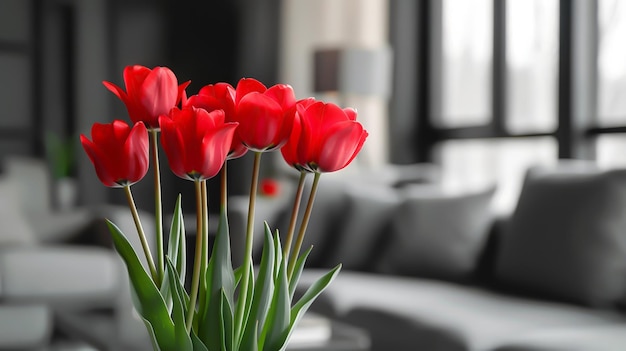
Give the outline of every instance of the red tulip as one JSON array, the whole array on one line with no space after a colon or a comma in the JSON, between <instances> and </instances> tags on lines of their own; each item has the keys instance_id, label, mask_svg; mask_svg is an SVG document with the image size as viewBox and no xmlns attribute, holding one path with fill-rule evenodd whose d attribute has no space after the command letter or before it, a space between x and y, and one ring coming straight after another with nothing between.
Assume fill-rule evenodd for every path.
<instances>
[{"instance_id":1,"label":"red tulip","mask_svg":"<svg viewBox=\"0 0 626 351\"><path fill-rule=\"evenodd\" d=\"M183 102L183 107L193 107L202 108L210 112L221 109L225 112L225 122L233 122L235 118L235 99L236 93L234 88L229 83L216 83L218 84L204 86L197 95L190 96L188 100ZM241 157L248 151L244 144L235 132L228 156L228 159L233 159Z\"/></svg>"},{"instance_id":2,"label":"red tulip","mask_svg":"<svg viewBox=\"0 0 626 351\"><path fill-rule=\"evenodd\" d=\"M309 101L298 102L298 111L294 125L293 131L288 142L281 149L282 156L288 164L297 169L313 172L333 172L344 168L351 163L361 149L368 134L356 119L356 111L352 109L343 109L331 103Z\"/></svg>"},{"instance_id":3,"label":"red tulip","mask_svg":"<svg viewBox=\"0 0 626 351\"><path fill-rule=\"evenodd\" d=\"M144 177L149 167L149 146L147 129L143 123L137 122L132 128L124 121L117 120L109 124L103 124L97 123L92 126L91 133L93 141L81 134L80 139L83 147L94 166L98 177L103 184L110 187L119 187L128 186L137 182Z\"/></svg>"},{"instance_id":4,"label":"red tulip","mask_svg":"<svg viewBox=\"0 0 626 351\"><path fill-rule=\"evenodd\" d=\"M277 84L261 92L263 85L252 79L244 79L238 84L236 102L236 121L240 123L237 132L244 144L250 149L256 151L269 151L281 147L288 139L292 129L295 112L295 95L290 85Z\"/></svg>"},{"instance_id":5,"label":"red tulip","mask_svg":"<svg viewBox=\"0 0 626 351\"><path fill-rule=\"evenodd\" d=\"M170 167L175 174L183 179L200 180L214 177L220 170L226 160L237 124L230 122L225 122L225 115L223 110L216 110L208 113L205 109L191 107L182 109L174 108L168 116L161 116L159 120L161 127L161 143L168 159Z\"/></svg>"},{"instance_id":6,"label":"red tulip","mask_svg":"<svg viewBox=\"0 0 626 351\"><path fill-rule=\"evenodd\" d=\"M259 186L260 194L265 195L263 196L273 197L278 196L280 192L280 185L278 181L274 179L270 178L266 178L262 180L261 179Z\"/></svg>"},{"instance_id":7,"label":"red tulip","mask_svg":"<svg viewBox=\"0 0 626 351\"><path fill-rule=\"evenodd\" d=\"M123 101L127 108L130 118L134 122L143 121L150 128L159 128L158 119L160 115L166 114L179 103L189 82L178 85L177 79L173 72L168 68L164 67L156 67L152 70L146 67L138 65L127 66L124 70L125 91L115 84L105 81L103 83L106 87Z\"/></svg>"}]
</instances>

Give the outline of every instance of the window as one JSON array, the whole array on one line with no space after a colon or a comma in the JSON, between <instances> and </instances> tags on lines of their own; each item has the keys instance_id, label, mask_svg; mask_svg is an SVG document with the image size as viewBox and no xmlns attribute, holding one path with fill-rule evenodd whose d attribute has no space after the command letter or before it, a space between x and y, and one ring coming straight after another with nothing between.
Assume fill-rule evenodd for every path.
<instances>
[{"instance_id":1,"label":"window","mask_svg":"<svg viewBox=\"0 0 626 351\"><path fill-rule=\"evenodd\" d=\"M441 112L434 118L433 122L439 125L449 127L486 124L491 118L491 88L493 13L493 0L478 0L474 1L460 0L443 0L441 11L441 79L441 100L436 102Z\"/></svg>"},{"instance_id":2,"label":"window","mask_svg":"<svg viewBox=\"0 0 626 351\"><path fill-rule=\"evenodd\" d=\"M626 134L620 134L601 135L596 138L596 159L599 165L606 168L615 168L617 167L626 168L626 153L623 151L626 150Z\"/></svg>"},{"instance_id":3,"label":"window","mask_svg":"<svg viewBox=\"0 0 626 351\"><path fill-rule=\"evenodd\" d=\"M605 126L610 125L626 124L626 46L623 41L626 36L626 2L619 0L598 0L598 56L597 60L598 76L598 123Z\"/></svg>"},{"instance_id":4,"label":"window","mask_svg":"<svg viewBox=\"0 0 626 351\"><path fill-rule=\"evenodd\" d=\"M497 189L493 205L496 212L505 213L513 210L525 172L530 165L556 162L559 154L558 142L554 137L558 117L559 0L444 0L440 8L435 0L430 3L435 18L440 18L441 30L432 32L432 51L441 50L441 60L431 60L431 70L441 72L441 76L434 75L433 79L440 79L441 91L433 95L431 116L437 136L433 142L431 157L442 166L444 186L455 188L469 188L496 185ZM439 83L435 82L431 86L437 87Z\"/></svg>"},{"instance_id":5,"label":"window","mask_svg":"<svg viewBox=\"0 0 626 351\"><path fill-rule=\"evenodd\" d=\"M416 142L406 142L403 147L416 148L416 162L436 162L442 164L444 184L455 187L474 187L496 182L499 188L493 205L501 212L511 211L526 169L530 165L556 162L560 158L594 159L600 166L626 168L626 65L626 0L426 0L415 7L424 26L416 29L420 52L427 59L415 61L419 77L427 77L426 82L418 86L415 104L417 122L414 134Z\"/></svg>"},{"instance_id":6,"label":"window","mask_svg":"<svg viewBox=\"0 0 626 351\"><path fill-rule=\"evenodd\" d=\"M506 76L507 86L506 125L508 130L515 133L553 131L557 125L557 100L558 24L558 0L507 0L506 5Z\"/></svg>"},{"instance_id":7,"label":"window","mask_svg":"<svg viewBox=\"0 0 626 351\"><path fill-rule=\"evenodd\" d=\"M442 182L445 187L453 189L469 189L480 188L497 185L496 194L492 204L495 212L502 214L510 213L514 209L526 170L529 166L554 163L557 158L557 145L554 139L550 137L537 137L535 138L503 139L476 139L444 141L435 150L437 163L442 166L443 176Z\"/></svg>"}]
</instances>

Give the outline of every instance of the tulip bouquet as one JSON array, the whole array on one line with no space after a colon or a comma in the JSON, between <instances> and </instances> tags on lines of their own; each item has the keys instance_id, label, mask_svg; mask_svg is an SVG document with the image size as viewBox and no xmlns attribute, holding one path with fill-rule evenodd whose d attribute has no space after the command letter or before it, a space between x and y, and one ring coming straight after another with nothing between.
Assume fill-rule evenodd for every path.
<instances>
[{"instance_id":1,"label":"tulip bouquet","mask_svg":"<svg viewBox=\"0 0 626 351\"><path fill-rule=\"evenodd\" d=\"M205 86L195 95L186 97L187 82L179 85L175 74L166 67L149 68L137 65L124 68L125 90L109 82L103 84L126 104L132 126L121 120L92 126L91 139L81 134L81 143L94 166L97 175L104 185L124 189L147 264L145 270L138 254L125 236L113 222L108 223L115 247L125 263L130 280L136 310L143 319L156 350L168 351L259 350L284 350L295 326L311 304L340 271L340 264L320 278L298 300L293 297L310 248L300 253L321 173L342 170L357 156L368 134L356 120L356 111L313 99L296 100L292 87L282 84L267 87L255 79L243 78L234 87L224 82ZM254 268L252 255L255 204L262 154L279 149L285 161L300 173L290 224L283 242L265 222L264 244L259 266ZM162 213L160 171L158 151L159 141L167 157L169 166L174 174L193 183L196 196L197 232L190 288L185 285L186 267L186 246L180 195L175 206L165 254ZM236 233L246 237L244 263L235 269L232 264L227 213L227 161L241 156L247 152L254 153L246 233ZM151 165L154 175L156 255L153 255L134 202L131 187L145 176ZM209 251L208 228L207 179L221 176L220 219L213 247ZM314 176L310 195L296 236L297 221L305 180L310 175Z\"/></svg>"}]
</instances>

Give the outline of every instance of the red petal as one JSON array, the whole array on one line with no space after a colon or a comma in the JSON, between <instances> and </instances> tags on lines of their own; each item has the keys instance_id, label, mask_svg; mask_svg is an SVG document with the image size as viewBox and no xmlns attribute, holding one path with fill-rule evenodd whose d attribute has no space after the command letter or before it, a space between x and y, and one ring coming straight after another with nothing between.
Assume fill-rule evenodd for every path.
<instances>
[{"instance_id":1,"label":"red petal","mask_svg":"<svg viewBox=\"0 0 626 351\"><path fill-rule=\"evenodd\" d=\"M141 85L140 98L141 103L147 112L150 118L156 120L160 115L168 113L170 109L176 105L179 99L179 89L176 77L172 71L164 67L156 67L145 79Z\"/></svg>"},{"instance_id":2,"label":"red petal","mask_svg":"<svg viewBox=\"0 0 626 351\"><path fill-rule=\"evenodd\" d=\"M125 67L123 75L127 94L130 96L136 95L140 90L141 86L148 75L150 74L151 70L146 67L138 65L134 65Z\"/></svg>"},{"instance_id":3,"label":"red petal","mask_svg":"<svg viewBox=\"0 0 626 351\"><path fill-rule=\"evenodd\" d=\"M349 119L355 121L356 121L357 117L357 113L356 109L350 108L345 108L343 110L348 118Z\"/></svg>"},{"instance_id":4,"label":"red petal","mask_svg":"<svg viewBox=\"0 0 626 351\"><path fill-rule=\"evenodd\" d=\"M112 178L109 172L107 172L108 169L106 161L106 155L100 151L97 145L92 142L83 135L81 135L80 138L83 148L87 154L91 161L94 166L94 168L99 179L104 185L110 187L115 186L115 179Z\"/></svg>"},{"instance_id":5,"label":"red petal","mask_svg":"<svg viewBox=\"0 0 626 351\"><path fill-rule=\"evenodd\" d=\"M262 151L272 146L280 130L283 117L283 110L275 100L259 93L250 93L241 100L237 107L236 116L236 121L240 123L237 132L244 143L250 148L258 151Z\"/></svg>"},{"instance_id":6,"label":"red petal","mask_svg":"<svg viewBox=\"0 0 626 351\"><path fill-rule=\"evenodd\" d=\"M161 143L168 159L169 166L173 173L182 178L187 178L184 166L185 158L185 153L183 139L173 119L164 117L160 117L159 121L161 128Z\"/></svg>"},{"instance_id":7,"label":"red petal","mask_svg":"<svg viewBox=\"0 0 626 351\"><path fill-rule=\"evenodd\" d=\"M280 150L283 157L287 164L295 168L298 165L303 165L298 158L298 147L300 142L301 132L301 116L298 112L295 116L293 125L290 136L286 144Z\"/></svg>"},{"instance_id":8,"label":"red petal","mask_svg":"<svg viewBox=\"0 0 626 351\"><path fill-rule=\"evenodd\" d=\"M272 98L279 103L279 104L283 109L285 111L293 107L296 103L295 95L292 87L288 85L284 84L278 84L271 87L263 94Z\"/></svg>"},{"instance_id":9,"label":"red petal","mask_svg":"<svg viewBox=\"0 0 626 351\"><path fill-rule=\"evenodd\" d=\"M182 102L183 106L185 104L187 97L186 91L185 90L191 82L192 81L186 81L178 86L178 96L175 105L177 105Z\"/></svg>"},{"instance_id":10,"label":"red petal","mask_svg":"<svg viewBox=\"0 0 626 351\"><path fill-rule=\"evenodd\" d=\"M364 131L360 123L346 122L336 128L331 135L330 133L323 143L317 164L320 172L333 172L344 168L353 160L363 144L365 137L363 133Z\"/></svg>"},{"instance_id":11,"label":"red petal","mask_svg":"<svg viewBox=\"0 0 626 351\"><path fill-rule=\"evenodd\" d=\"M332 103L328 103L321 118L321 126L324 130L321 132L326 133L325 129L330 128L336 123L340 123L351 120L344 110L338 106Z\"/></svg>"},{"instance_id":12,"label":"red petal","mask_svg":"<svg viewBox=\"0 0 626 351\"><path fill-rule=\"evenodd\" d=\"M228 159L236 159L246 154L248 150L248 148L243 144L235 131L228 156Z\"/></svg>"},{"instance_id":13,"label":"red petal","mask_svg":"<svg viewBox=\"0 0 626 351\"><path fill-rule=\"evenodd\" d=\"M102 83L107 89L113 93L124 102L128 101L128 96L126 92L118 86L117 85L107 81L103 81Z\"/></svg>"},{"instance_id":14,"label":"red petal","mask_svg":"<svg viewBox=\"0 0 626 351\"><path fill-rule=\"evenodd\" d=\"M145 175L149 167L149 143L147 130L144 124L139 122L134 125L129 135L124 146L127 167L125 179L129 181L131 184L140 181Z\"/></svg>"},{"instance_id":15,"label":"red petal","mask_svg":"<svg viewBox=\"0 0 626 351\"><path fill-rule=\"evenodd\" d=\"M235 99L235 103L238 104L244 96L248 94L254 92L264 93L267 89L262 83L255 79L251 78L242 78L238 83L236 89Z\"/></svg>"},{"instance_id":16,"label":"red petal","mask_svg":"<svg viewBox=\"0 0 626 351\"><path fill-rule=\"evenodd\" d=\"M321 142L323 136L322 131L322 120L326 110L326 104L322 102L315 102L308 107L303 113L301 123L301 134L298 149L298 157L301 162L305 162L307 163L316 160L320 152Z\"/></svg>"},{"instance_id":17,"label":"red petal","mask_svg":"<svg viewBox=\"0 0 626 351\"><path fill-rule=\"evenodd\" d=\"M225 114L228 110L232 116L234 113L234 103L228 103L228 101L224 101L214 96L210 95L203 95L199 94L190 97L187 103L186 107L193 107L200 108L204 109L209 112L216 110L224 110Z\"/></svg>"},{"instance_id":18,"label":"red petal","mask_svg":"<svg viewBox=\"0 0 626 351\"><path fill-rule=\"evenodd\" d=\"M202 176L207 179L211 178L218 174L224 163L228 154L232 140L237 124L235 123L227 123L207 134L202 141L202 147L204 151L203 169L201 171Z\"/></svg>"}]
</instances>

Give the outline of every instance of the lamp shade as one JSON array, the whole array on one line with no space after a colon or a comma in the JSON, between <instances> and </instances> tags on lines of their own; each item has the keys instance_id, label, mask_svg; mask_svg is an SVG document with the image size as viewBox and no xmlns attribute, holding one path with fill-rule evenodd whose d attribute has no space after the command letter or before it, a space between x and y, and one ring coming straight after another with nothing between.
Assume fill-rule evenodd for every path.
<instances>
[{"instance_id":1,"label":"lamp shade","mask_svg":"<svg viewBox=\"0 0 626 351\"><path fill-rule=\"evenodd\" d=\"M392 55L390 47L379 47L375 48L336 48L317 50L314 54L314 92L338 92L344 94L350 94L388 97L391 92L391 77Z\"/></svg>"}]
</instances>

